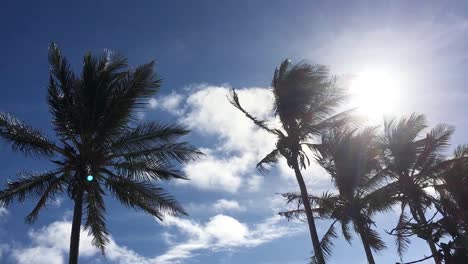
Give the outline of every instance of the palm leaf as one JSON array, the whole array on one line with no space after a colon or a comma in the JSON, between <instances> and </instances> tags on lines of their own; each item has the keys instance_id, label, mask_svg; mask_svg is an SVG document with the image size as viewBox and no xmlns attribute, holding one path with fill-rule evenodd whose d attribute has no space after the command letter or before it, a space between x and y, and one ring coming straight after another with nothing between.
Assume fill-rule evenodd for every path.
<instances>
[{"instance_id":1,"label":"palm leaf","mask_svg":"<svg viewBox=\"0 0 468 264\"><path fill-rule=\"evenodd\" d=\"M121 177L117 177L113 176L106 179L106 186L109 190L120 202L129 207L140 209L149 214L156 217L162 221L164 214L174 215L174 216L187 214L179 204L173 197L164 192L162 188L155 186L149 182L141 181L135 181Z\"/></svg>"},{"instance_id":2,"label":"palm leaf","mask_svg":"<svg viewBox=\"0 0 468 264\"><path fill-rule=\"evenodd\" d=\"M0 112L0 137L10 144L13 150L22 152L27 155L33 155L52 156L55 151L60 151L57 146L55 146L53 142L46 138L40 131L29 126L24 123L13 116L9 114L4 112Z\"/></svg>"},{"instance_id":3,"label":"palm leaf","mask_svg":"<svg viewBox=\"0 0 468 264\"><path fill-rule=\"evenodd\" d=\"M53 184L55 183L57 179L56 175L60 173L60 171L51 171L53 172L38 173L28 172L24 172L20 174L21 178L17 181L9 182L6 189L1 192L0 197L0 202L6 206L10 204L13 200L17 200L20 202L22 202L29 198L40 196Z\"/></svg>"},{"instance_id":4,"label":"palm leaf","mask_svg":"<svg viewBox=\"0 0 468 264\"><path fill-rule=\"evenodd\" d=\"M88 230L89 234L92 238L93 245L97 247L104 253L105 246L110 242L109 233L106 227L105 218L105 214L106 212L103 197L104 193L99 184L98 181L92 181L87 189L87 190L84 194L83 201L85 210L86 220L84 226Z\"/></svg>"}]
</instances>

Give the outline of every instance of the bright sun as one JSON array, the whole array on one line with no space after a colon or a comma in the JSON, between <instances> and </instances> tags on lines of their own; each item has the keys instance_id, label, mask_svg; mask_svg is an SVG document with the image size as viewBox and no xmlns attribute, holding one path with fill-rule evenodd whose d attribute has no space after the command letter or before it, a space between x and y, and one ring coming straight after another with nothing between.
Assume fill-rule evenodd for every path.
<instances>
[{"instance_id":1,"label":"bright sun","mask_svg":"<svg viewBox=\"0 0 468 264\"><path fill-rule=\"evenodd\" d=\"M389 72L376 70L368 70L357 74L350 84L350 91L352 98L352 106L357 108L360 113L368 117L369 121L374 122L382 121L383 116L391 114L396 110L397 100L399 96L398 89L399 85L397 76L392 76Z\"/></svg>"}]
</instances>

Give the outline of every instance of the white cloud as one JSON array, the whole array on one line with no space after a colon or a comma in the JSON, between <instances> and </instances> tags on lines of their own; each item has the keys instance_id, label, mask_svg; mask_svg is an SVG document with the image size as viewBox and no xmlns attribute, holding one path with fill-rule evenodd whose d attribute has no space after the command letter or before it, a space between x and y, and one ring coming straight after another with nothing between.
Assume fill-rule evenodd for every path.
<instances>
[{"instance_id":1,"label":"white cloud","mask_svg":"<svg viewBox=\"0 0 468 264\"><path fill-rule=\"evenodd\" d=\"M224 190L233 193L238 191L242 183L242 175L252 168L253 160L250 155L239 156L232 156L228 158L215 157L207 153L207 155L204 159L190 163L184 167L184 171L189 177L190 181L178 181L182 184L190 184L200 189L207 190Z\"/></svg>"},{"instance_id":2,"label":"white cloud","mask_svg":"<svg viewBox=\"0 0 468 264\"><path fill-rule=\"evenodd\" d=\"M255 164L275 146L275 137L259 129L238 110L230 104L227 98L230 92L230 86L215 86L201 85L197 87L191 87L187 96L175 93L169 95L151 103L154 107L163 109L178 116L180 121L184 123L195 132L199 133L212 138L210 145L204 150L207 155L204 159L190 163L184 169L191 180L181 184L190 184L197 188L205 190L227 191L234 194L244 185L249 192L259 191L262 180L259 176L255 176ZM259 118L266 119L271 112L273 97L269 89L261 88L238 89L239 96L246 109Z\"/></svg>"},{"instance_id":3,"label":"white cloud","mask_svg":"<svg viewBox=\"0 0 468 264\"><path fill-rule=\"evenodd\" d=\"M13 249L12 256L19 264L28 263L49 263L56 264L63 263L63 255L68 252L71 227L71 223L66 221L59 221L51 224L38 230L31 230L28 234L31 240L32 245L30 247ZM81 231L80 248L80 256L87 257L94 255L99 251L91 245L91 238L88 236L86 231ZM38 255L42 255L39 261Z\"/></svg>"},{"instance_id":4,"label":"white cloud","mask_svg":"<svg viewBox=\"0 0 468 264\"><path fill-rule=\"evenodd\" d=\"M9 212L8 211L5 207L1 207L0 205L0 218L2 218L7 215L8 215Z\"/></svg>"},{"instance_id":5,"label":"white cloud","mask_svg":"<svg viewBox=\"0 0 468 264\"><path fill-rule=\"evenodd\" d=\"M213 206L216 211L244 211L247 209L244 207L239 205L238 201L232 200L220 199L216 201L216 202Z\"/></svg>"},{"instance_id":6,"label":"white cloud","mask_svg":"<svg viewBox=\"0 0 468 264\"><path fill-rule=\"evenodd\" d=\"M254 192L259 190L264 180L263 176L253 175L247 179L247 190L250 192Z\"/></svg>"},{"instance_id":7,"label":"white cloud","mask_svg":"<svg viewBox=\"0 0 468 264\"><path fill-rule=\"evenodd\" d=\"M208 86L202 86L195 92L191 94L186 100L188 110L184 116L184 120L187 124L191 128L206 135L212 135L219 138L220 150L231 152L236 151L254 153L257 158L262 155L267 154L269 149L273 147L275 142L275 138L267 133L256 128L254 124L249 120L242 113L229 103L227 96L229 95L230 87ZM242 104L250 113L261 119L267 119L271 112L273 101L273 96L270 90L265 88L250 88L246 89L237 89Z\"/></svg>"},{"instance_id":8,"label":"white cloud","mask_svg":"<svg viewBox=\"0 0 468 264\"><path fill-rule=\"evenodd\" d=\"M183 100L183 96L182 95L175 92L173 92L167 95L163 96L162 95L159 99L151 98L149 101L150 108L157 109L155 108L161 109L176 115L183 113L183 108L181 104Z\"/></svg>"},{"instance_id":9,"label":"white cloud","mask_svg":"<svg viewBox=\"0 0 468 264\"><path fill-rule=\"evenodd\" d=\"M298 224L294 223L287 223L283 224L280 216L273 216L260 223L249 228L246 224L240 222L236 219L222 214L219 214L209 219L205 224L200 224L194 221L172 217L168 218L160 224L167 226L173 226L181 233L187 235L184 241L174 245L164 254L155 258L155 263L180 263L184 259L192 257L202 250L210 250L214 251L221 250L230 250L242 247L254 247L268 242L283 236L295 234L303 230L303 223Z\"/></svg>"}]
</instances>

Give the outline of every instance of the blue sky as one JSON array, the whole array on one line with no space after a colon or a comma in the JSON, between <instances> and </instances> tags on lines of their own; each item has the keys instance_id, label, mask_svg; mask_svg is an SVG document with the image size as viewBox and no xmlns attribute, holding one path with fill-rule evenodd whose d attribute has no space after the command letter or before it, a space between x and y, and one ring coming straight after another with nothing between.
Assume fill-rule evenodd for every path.
<instances>
[{"instance_id":1,"label":"blue sky","mask_svg":"<svg viewBox=\"0 0 468 264\"><path fill-rule=\"evenodd\" d=\"M286 57L296 62L303 59L328 65L334 74L345 75L375 70L383 71L398 81L397 96L392 114L425 113L432 124L443 122L456 125L457 131L453 139L453 145L464 143L468 126L466 116L468 53L466 49L468 37L467 4L462 1L140 1L7 1L0 10L1 47L3 60L0 66L1 90L0 109L10 112L51 134L50 119L45 99L48 76L47 47L50 41L56 41L75 68L79 69L83 52L109 49L123 53L133 66L152 60L157 60L156 69L164 80L161 91L152 101L143 119L186 123L194 131L188 139L205 151L207 157L184 168L191 178L190 182L171 183L166 186L182 203L191 215L185 219L169 218L163 224L146 215L125 208L109 198L107 221L113 238L105 259L89 243L89 239L84 235L81 250L83 263L236 263L288 264L305 263L310 255L310 244L305 224L287 223L275 215L286 208L276 193L297 190L292 173L282 161L268 176L261 176L255 169L255 163L273 147L274 140L258 131L226 102L226 95L230 87L239 89L241 99L249 110L261 117L267 117L272 98L267 89L275 67ZM64 196L49 205L35 225L26 225L23 220L33 203L16 204L0 211L0 263L65 263L72 204ZM0 143L0 180L12 179L20 169L45 170L50 165L44 160L26 159ZM365 256L358 238L350 245L340 240L336 242L334 255L328 263L365 263ZM330 187L329 178L315 165L304 172L311 189L318 193ZM377 263L393 263L397 260L392 237L385 236L388 249L377 256ZM430 252L423 242L415 241L405 259L412 260ZM391 228L395 223L396 212L376 217L379 228ZM318 222L322 233L328 222Z\"/></svg>"}]
</instances>

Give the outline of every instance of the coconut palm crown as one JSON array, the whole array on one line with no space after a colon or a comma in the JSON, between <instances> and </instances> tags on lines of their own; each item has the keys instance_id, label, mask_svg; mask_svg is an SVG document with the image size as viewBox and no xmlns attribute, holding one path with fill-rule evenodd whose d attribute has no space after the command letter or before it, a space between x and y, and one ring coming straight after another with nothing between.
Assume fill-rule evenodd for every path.
<instances>
[{"instance_id":1,"label":"coconut palm crown","mask_svg":"<svg viewBox=\"0 0 468 264\"><path fill-rule=\"evenodd\" d=\"M139 122L139 116L146 106L148 101L159 89L161 82L154 71L154 61L130 70L126 58L108 51L98 56L93 56L88 52L84 57L81 75L76 75L56 45L52 43L49 50L50 73L47 100L52 117L53 128L56 134L56 140L49 139L39 130L33 128L6 112L0 112L0 137L15 150L30 156L46 158L51 162L51 170L44 172L22 172L19 179L7 182L7 186L0 194L0 202L7 206L16 200L21 202L27 199L35 199L38 203L26 217L28 223L34 222L50 200L61 194L67 194L74 204L69 263L78 263L79 239L82 219L84 215L84 225L93 239L93 244L103 251L109 240L109 231L106 226L104 195L110 194L127 207L135 208L160 219L167 215L185 215L184 210L175 199L155 183L160 180L187 179L179 169L179 165L197 158L202 153L188 143L177 140L190 132L180 125L165 125L155 122Z\"/></svg>"},{"instance_id":2,"label":"coconut palm crown","mask_svg":"<svg viewBox=\"0 0 468 264\"><path fill-rule=\"evenodd\" d=\"M272 134L277 137L276 147L257 164L257 168L263 172L267 172L267 166L276 163L281 156L285 158L290 168L294 169L297 181L301 191L302 198L306 201L308 196L307 189L300 170L309 165L309 159L305 151L307 149L315 150L314 137L318 136L325 130L342 126L349 123L352 119L349 110L335 115L337 109L346 97L336 78L331 76L328 68L322 65L313 65L301 62L292 66L290 60L286 60L281 63L280 67L275 70L271 86L274 97L273 115L279 119L281 124L280 128L271 127L266 120L259 120L242 107L237 93L233 89L230 98L231 103L242 112L260 128ZM305 202L305 208L312 242L315 254L319 263L325 263L310 206Z\"/></svg>"},{"instance_id":3,"label":"coconut palm crown","mask_svg":"<svg viewBox=\"0 0 468 264\"><path fill-rule=\"evenodd\" d=\"M444 151L448 148L451 137L454 131L453 127L443 124L436 125L424 135L423 133L428 127L426 119L424 115L413 114L405 118L387 120L384 125L384 134L382 138L382 147L384 160L386 168L385 172L393 182L386 186L388 194L393 195L399 200L401 207L401 212L398 221L397 230L402 230L402 227L409 224L410 220L406 214L406 209L409 209L413 220L418 224L427 226L428 220L425 214L432 204L433 198L427 191L427 187L432 186L439 174L444 171L451 162L445 159ZM428 242L435 263L441 263L433 236L433 229L426 229L417 235ZM408 237L397 231L397 245L398 252L401 256L407 248L409 242Z\"/></svg>"},{"instance_id":4,"label":"coconut palm crown","mask_svg":"<svg viewBox=\"0 0 468 264\"><path fill-rule=\"evenodd\" d=\"M322 196L309 196L309 201L314 208L314 212L318 217L334 220L321 240L321 245L326 256L330 256L333 244L333 239L338 237L335 226L338 222L341 226L342 234L346 241L351 242L352 236L350 230L350 223L356 232L360 235L366 254L369 263L375 263L372 252L384 249L385 245L378 233L373 227L374 223L372 219L376 213L389 211L395 200L391 200L382 195L382 181L385 175L381 173L380 151L376 143L375 128L366 128L361 131L352 130L340 131L333 131L322 136L322 144L317 146L318 152L317 158L318 162L330 175L338 193L325 192ZM279 213L287 218L300 217L305 213L300 209ZM293 193L287 193L283 195L289 203L300 203L300 195Z\"/></svg>"}]
</instances>

